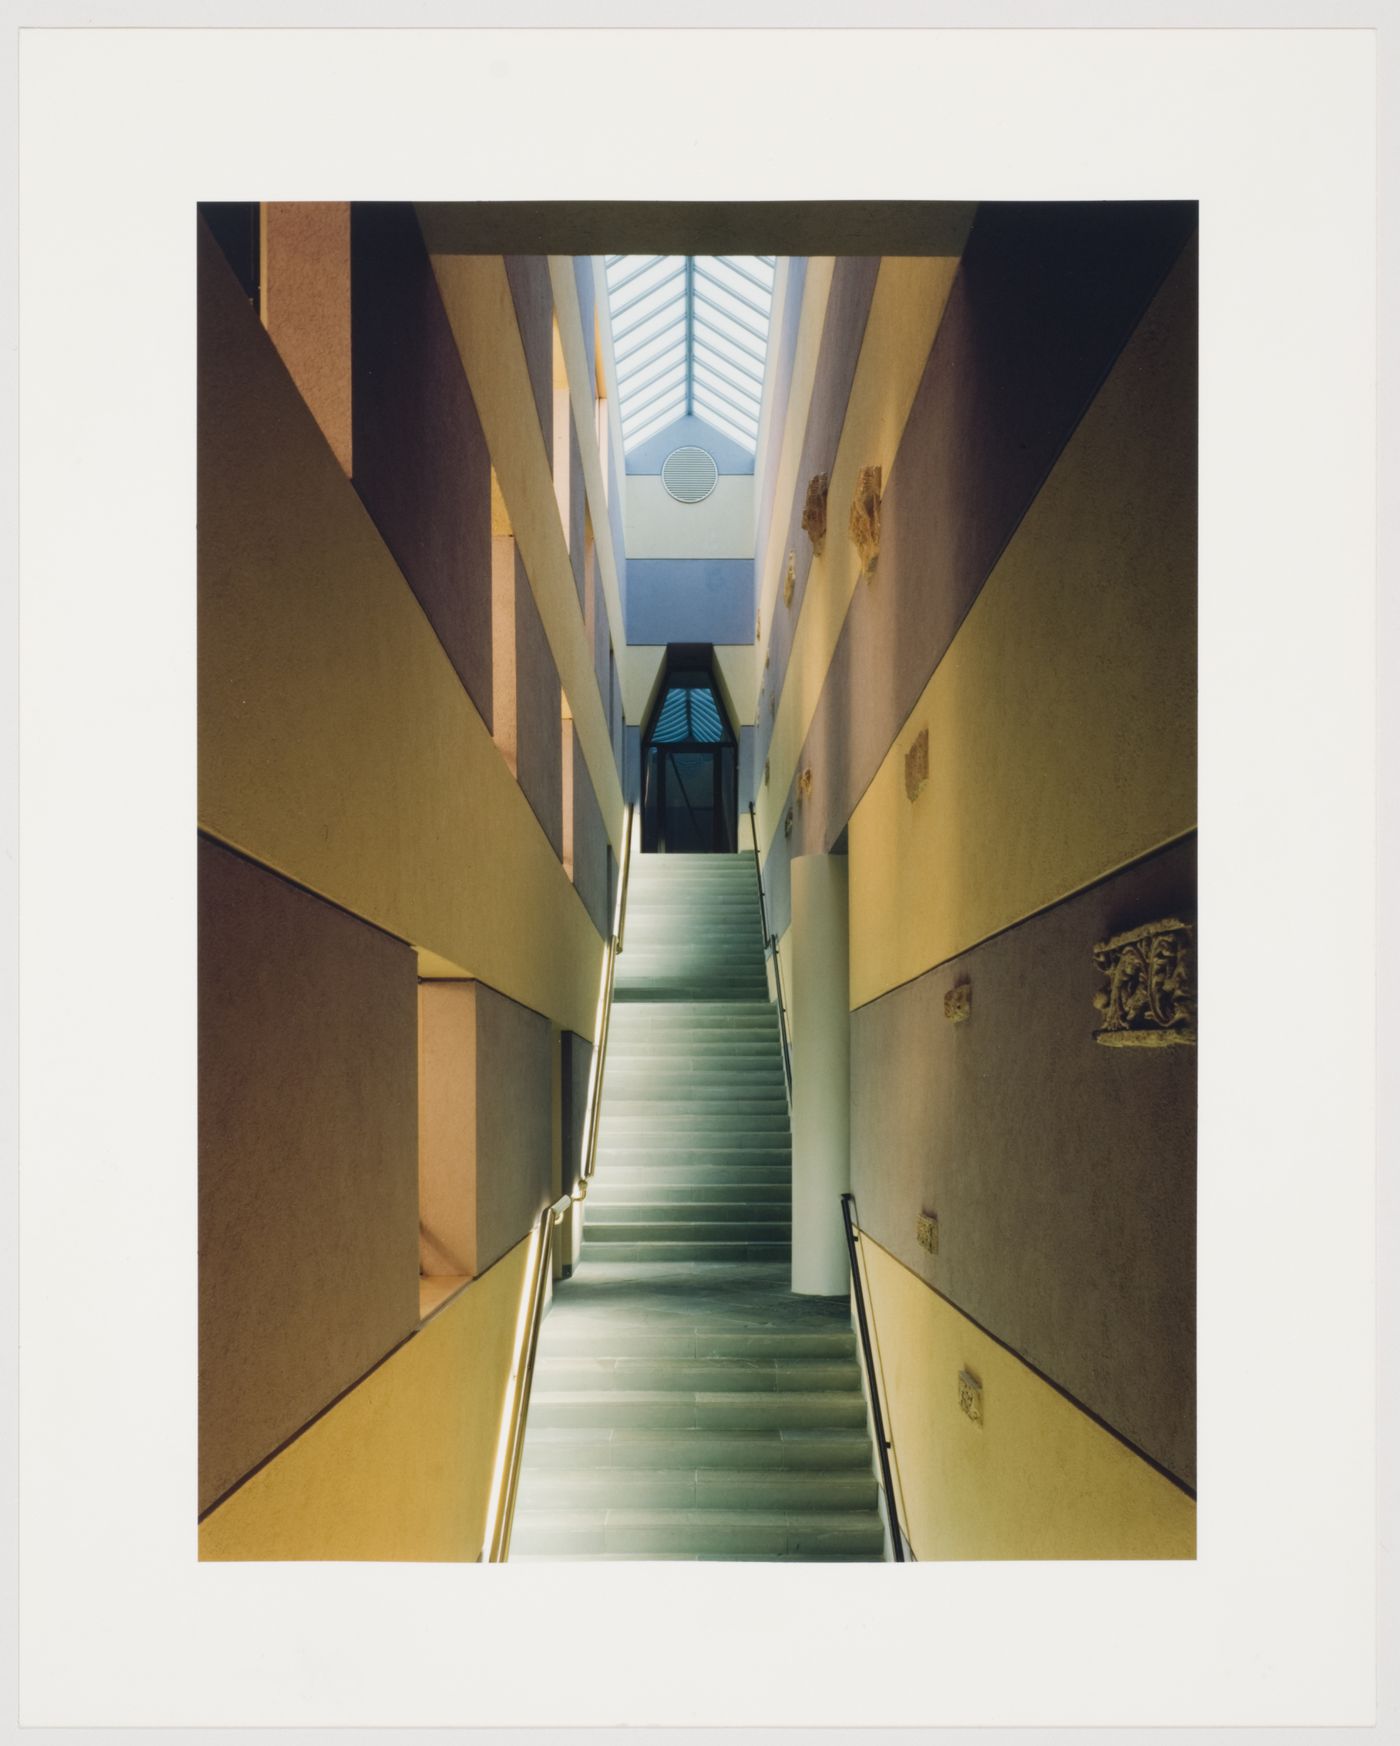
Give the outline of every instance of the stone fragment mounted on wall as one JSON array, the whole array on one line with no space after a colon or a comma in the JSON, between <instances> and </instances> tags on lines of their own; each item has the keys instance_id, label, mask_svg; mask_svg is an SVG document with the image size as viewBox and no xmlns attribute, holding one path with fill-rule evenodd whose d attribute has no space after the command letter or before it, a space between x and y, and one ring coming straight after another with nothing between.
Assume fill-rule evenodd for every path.
<instances>
[{"instance_id":1,"label":"stone fragment mounted on wall","mask_svg":"<svg viewBox=\"0 0 1400 1746\"><path fill-rule=\"evenodd\" d=\"M792 601L795 589L796 571L795 553L790 551L787 558L783 595L785 605L790 606Z\"/></svg>"},{"instance_id":2,"label":"stone fragment mounted on wall","mask_svg":"<svg viewBox=\"0 0 1400 1746\"><path fill-rule=\"evenodd\" d=\"M784 824L784 830L785 838L790 838L792 832L794 820L794 813L791 807L787 811Z\"/></svg>"},{"instance_id":3,"label":"stone fragment mounted on wall","mask_svg":"<svg viewBox=\"0 0 1400 1746\"><path fill-rule=\"evenodd\" d=\"M958 1375L958 1397L960 1410L974 1423L980 1427L983 1423L982 1386L979 1379L963 1369Z\"/></svg>"},{"instance_id":4,"label":"stone fragment mounted on wall","mask_svg":"<svg viewBox=\"0 0 1400 1746\"><path fill-rule=\"evenodd\" d=\"M813 777L809 766L801 772L796 785L796 792L798 803L803 805L809 797L812 789Z\"/></svg>"},{"instance_id":5,"label":"stone fragment mounted on wall","mask_svg":"<svg viewBox=\"0 0 1400 1746\"><path fill-rule=\"evenodd\" d=\"M808 484L801 525L811 541L814 556L820 556L824 548L827 520L827 502L829 479L827 473L812 477Z\"/></svg>"},{"instance_id":6,"label":"stone fragment mounted on wall","mask_svg":"<svg viewBox=\"0 0 1400 1746\"><path fill-rule=\"evenodd\" d=\"M859 473L850 513L849 532L860 556L862 576L873 575L878 559L880 545L880 519L882 484L882 468L877 465L862 468Z\"/></svg>"},{"instance_id":7,"label":"stone fragment mounted on wall","mask_svg":"<svg viewBox=\"0 0 1400 1746\"><path fill-rule=\"evenodd\" d=\"M965 1022L970 1018L971 1002L971 986L969 981L960 981L944 994L944 1008L945 1018L956 1024Z\"/></svg>"},{"instance_id":8,"label":"stone fragment mounted on wall","mask_svg":"<svg viewBox=\"0 0 1400 1746\"><path fill-rule=\"evenodd\" d=\"M1093 947L1094 963L1106 978L1106 986L1093 999L1102 1021L1094 1034L1096 1042L1110 1046L1156 1047L1197 1042L1193 931L1192 925L1170 917L1119 933Z\"/></svg>"},{"instance_id":9,"label":"stone fragment mounted on wall","mask_svg":"<svg viewBox=\"0 0 1400 1746\"><path fill-rule=\"evenodd\" d=\"M927 783L929 772L929 740L927 726L919 732L905 756L904 773L906 796L912 803Z\"/></svg>"},{"instance_id":10,"label":"stone fragment mounted on wall","mask_svg":"<svg viewBox=\"0 0 1400 1746\"><path fill-rule=\"evenodd\" d=\"M770 761L765 759L763 771L763 785L765 788L769 785L770 775Z\"/></svg>"}]
</instances>

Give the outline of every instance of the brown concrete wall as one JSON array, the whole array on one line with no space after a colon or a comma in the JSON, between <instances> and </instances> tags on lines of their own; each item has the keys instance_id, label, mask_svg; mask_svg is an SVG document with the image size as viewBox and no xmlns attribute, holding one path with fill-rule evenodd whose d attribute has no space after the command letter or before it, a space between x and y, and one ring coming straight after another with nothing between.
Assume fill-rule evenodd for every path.
<instances>
[{"instance_id":1,"label":"brown concrete wall","mask_svg":"<svg viewBox=\"0 0 1400 1746\"><path fill-rule=\"evenodd\" d=\"M601 812L576 733L573 738L573 875L575 887L597 932L606 939L609 930L607 857L609 847Z\"/></svg>"},{"instance_id":2,"label":"brown concrete wall","mask_svg":"<svg viewBox=\"0 0 1400 1746\"><path fill-rule=\"evenodd\" d=\"M1194 206L1176 203L1088 206L1057 203L1048 207L986 206L979 213L890 473L881 507L882 538L877 576L854 591L797 767L822 772L810 804L796 810L792 838L776 833L770 848L776 856L825 852L839 835L989 575L1148 305L1169 274L1173 288L1159 316L1170 351L1148 391L1168 395L1151 413L1175 428L1158 433L1175 478L1185 464L1193 480L1196 406ZM842 540L847 504L831 504L827 520ZM1102 521L1113 515L1112 503L1098 503L1089 512ZM1194 552L1194 521L1181 523ZM770 875L776 890L786 883L775 867ZM795 542L802 574L804 540Z\"/></svg>"},{"instance_id":3,"label":"brown concrete wall","mask_svg":"<svg viewBox=\"0 0 1400 1746\"><path fill-rule=\"evenodd\" d=\"M217 845L201 840L199 854L199 1496L203 1509L410 1333L417 1321L416 1052L415 965L409 948Z\"/></svg>"},{"instance_id":4,"label":"brown concrete wall","mask_svg":"<svg viewBox=\"0 0 1400 1746\"><path fill-rule=\"evenodd\" d=\"M411 205L356 203L351 216L351 244L355 486L487 725L492 723L491 646L490 462L482 429Z\"/></svg>"},{"instance_id":5,"label":"brown concrete wall","mask_svg":"<svg viewBox=\"0 0 1400 1746\"><path fill-rule=\"evenodd\" d=\"M516 625L517 722L517 779L557 857L563 854L563 830L559 676L522 561L517 557L515 597Z\"/></svg>"},{"instance_id":6,"label":"brown concrete wall","mask_svg":"<svg viewBox=\"0 0 1400 1746\"><path fill-rule=\"evenodd\" d=\"M548 463L552 466L553 454L553 301L547 255L505 254L505 270L526 359L530 383Z\"/></svg>"},{"instance_id":7,"label":"brown concrete wall","mask_svg":"<svg viewBox=\"0 0 1400 1746\"><path fill-rule=\"evenodd\" d=\"M418 1215L420 1272L426 1277L475 1277L477 1268L477 1154L476 1141L477 983L456 981L420 982L418 990Z\"/></svg>"},{"instance_id":8,"label":"brown concrete wall","mask_svg":"<svg viewBox=\"0 0 1400 1746\"><path fill-rule=\"evenodd\" d=\"M350 204L313 202L269 202L262 207L263 273L263 320L289 372L346 474L352 473Z\"/></svg>"},{"instance_id":9,"label":"brown concrete wall","mask_svg":"<svg viewBox=\"0 0 1400 1746\"><path fill-rule=\"evenodd\" d=\"M586 507L585 484L577 424L571 410L568 421L569 437L569 516L568 541L570 558L581 611L584 607L585 569L585 519Z\"/></svg>"},{"instance_id":10,"label":"brown concrete wall","mask_svg":"<svg viewBox=\"0 0 1400 1746\"><path fill-rule=\"evenodd\" d=\"M562 1156L560 1193L570 1193L579 1179L582 1165L582 1149L593 1047L587 1040L570 1031L561 1032L561 1110Z\"/></svg>"},{"instance_id":11,"label":"brown concrete wall","mask_svg":"<svg viewBox=\"0 0 1400 1746\"><path fill-rule=\"evenodd\" d=\"M199 822L206 831L431 955L433 974L474 975L582 1034L592 1030L601 947L533 813L424 614L208 233L200 257L198 547L199 579Z\"/></svg>"},{"instance_id":12,"label":"brown concrete wall","mask_svg":"<svg viewBox=\"0 0 1400 1746\"><path fill-rule=\"evenodd\" d=\"M1193 1047L1107 1048L1092 1041L1099 1017L1092 1003L1104 980L1090 956L1093 945L1134 924L1169 917L1195 919L1195 836L905 984L851 1014L852 1180L862 1224L890 1253L1186 1483L1194 1485L1196 1052ZM962 980L971 985L971 1018L952 1024L944 1014L944 994ZM916 1221L923 1211L939 1217L939 1253L930 1256L916 1242Z\"/></svg>"},{"instance_id":13,"label":"brown concrete wall","mask_svg":"<svg viewBox=\"0 0 1400 1746\"><path fill-rule=\"evenodd\" d=\"M472 984L476 1013L476 1271L483 1272L518 1243L550 1200L552 1176L551 1113L554 1061L549 1020L480 984Z\"/></svg>"}]
</instances>

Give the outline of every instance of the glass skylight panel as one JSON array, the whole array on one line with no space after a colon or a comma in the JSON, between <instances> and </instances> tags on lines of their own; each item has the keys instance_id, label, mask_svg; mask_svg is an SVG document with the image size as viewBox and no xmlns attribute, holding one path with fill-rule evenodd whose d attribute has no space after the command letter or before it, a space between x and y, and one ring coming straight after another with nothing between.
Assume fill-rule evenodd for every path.
<instances>
[{"instance_id":1,"label":"glass skylight panel","mask_svg":"<svg viewBox=\"0 0 1400 1746\"><path fill-rule=\"evenodd\" d=\"M612 255L604 258L613 334L619 408L626 452L686 414L697 413L752 453L756 448L776 263L773 256Z\"/></svg>"}]
</instances>

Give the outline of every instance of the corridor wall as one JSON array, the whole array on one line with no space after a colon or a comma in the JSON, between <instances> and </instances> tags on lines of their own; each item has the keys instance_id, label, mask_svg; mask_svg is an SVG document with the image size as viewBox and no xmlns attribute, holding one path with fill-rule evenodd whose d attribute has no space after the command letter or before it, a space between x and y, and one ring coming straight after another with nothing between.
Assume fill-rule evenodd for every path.
<instances>
[{"instance_id":1,"label":"corridor wall","mask_svg":"<svg viewBox=\"0 0 1400 1746\"><path fill-rule=\"evenodd\" d=\"M577 519L566 533L551 485L551 450L534 383L554 280L544 258L472 257L466 279L491 288L489 320L462 334L462 289L444 291L412 206L268 206L251 216L262 243L255 283L237 273L212 229L199 223L198 590L200 949L200 1550L209 1558L475 1558L479 1552L531 1227L559 1177L561 1056L591 1046L620 810L621 717L604 653L621 640L617 579L579 599L573 557L584 515L606 527L595 423L572 407ZM419 989L460 990L475 1016L469 1044L446 1027L424 1052ZM425 1179L420 1116L425 1073L435 1141L434 1176ZM451 1244L423 1236L424 1205L452 1208ZM505 560L506 622L494 620L493 539ZM561 760L568 744L573 833L563 837Z\"/></svg>"},{"instance_id":2,"label":"corridor wall","mask_svg":"<svg viewBox=\"0 0 1400 1746\"><path fill-rule=\"evenodd\" d=\"M771 605L756 730L760 836L777 933L787 933L789 857L845 849L850 858L852 1183L863 1228L907 1529L916 1556L1192 1556L1195 1544L1195 1047L1178 1042L1106 1047L1096 1040L1105 975L1094 948L1149 922L1194 923L1196 330L1195 208L1168 204L979 207L957 258L834 262L823 309L805 309L796 358L813 357L809 411L788 423L789 491L776 508L759 593ZM860 552L847 529L859 469L880 468L877 547ZM801 530L809 479L830 475L823 550ZM1068 1411L1086 1467L1071 1474L1059 1430ZM1017 1538L1032 1497L1039 1531Z\"/></svg>"}]
</instances>

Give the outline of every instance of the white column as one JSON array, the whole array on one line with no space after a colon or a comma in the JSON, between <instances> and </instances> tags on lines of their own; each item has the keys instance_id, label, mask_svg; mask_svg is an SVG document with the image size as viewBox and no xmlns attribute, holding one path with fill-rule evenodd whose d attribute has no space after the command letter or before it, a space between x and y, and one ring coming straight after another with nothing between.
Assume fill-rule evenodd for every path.
<instances>
[{"instance_id":1,"label":"white column","mask_svg":"<svg viewBox=\"0 0 1400 1746\"><path fill-rule=\"evenodd\" d=\"M849 1033L848 900L847 857L840 855L805 855L791 861L792 963L791 993L796 1000L793 1053L792 1283L795 1293L844 1297L849 1289L849 1269L839 1198L849 1187Z\"/></svg>"}]
</instances>

